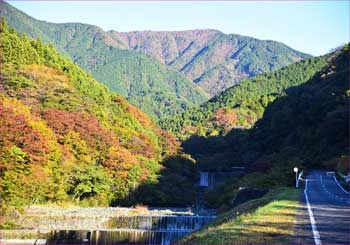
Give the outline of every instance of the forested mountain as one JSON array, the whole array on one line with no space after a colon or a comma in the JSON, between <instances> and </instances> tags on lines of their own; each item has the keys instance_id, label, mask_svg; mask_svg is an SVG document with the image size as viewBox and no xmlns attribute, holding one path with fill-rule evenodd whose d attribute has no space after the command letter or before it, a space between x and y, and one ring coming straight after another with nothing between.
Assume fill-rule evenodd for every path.
<instances>
[{"instance_id":1,"label":"forested mountain","mask_svg":"<svg viewBox=\"0 0 350 245\"><path fill-rule=\"evenodd\" d=\"M273 41L258 40L250 37L233 34L225 34L219 31L207 29L209 30L196 30L167 32L147 31L123 32L110 31L111 38L120 40L123 45L137 51L140 51L158 59L163 63L183 73L190 79L207 91L212 96L213 96L243 80L263 72L272 71L307 57L309 57L309 55L296 51L281 43Z\"/></svg>"},{"instance_id":2,"label":"forested mountain","mask_svg":"<svg viewBox=\"0 0 350 245\"><path fill-rule=\"evenodd\" d=\"M180 173L187 168L182 163L190 168L194 168L194 162L188 157L182 156L179 152L179 144L174 137L163 131L150 120L148 116L130 104L126 100L95 80L68 58L63 57L50 45L46 45L40 40L32 40L8 27L2 19L0 27L0 51L1 55L0 84L0 182L2 208L47 202L64 203L74 202L83 205L108 205L121 202L141 183L156 184L161 170L167 172L167 159L171 159L171 164L181 166L171 174ZM190 188L186 185L187 177L183 177L179 186L174 178L166 182L172 185L186 188L183 193ZM159 189L157 194L162 195L163 203L171 198L166 199L167 195L173 195L168 189L166 195ZM176 201L180 203L186 197L185 195ZM197 172L191 171L191 177ZM176 187L172 191L179 191ZM192 187L191 179L189 183Z\"/></svg>"},{"instance_id":3,"label":"forested mountain","mask_svg":"<svg viewBox=\"0 0 350 245\"><path fill-rule=\"evenodd\" d=\"M114 91L126 98L130 102L154 118L158 118L182 111L190 106L203 102L208 98L205 92L182 74L172 70L155 59L148 56L142 53L123 48L123 44L119 40L112 37L109 33L105 32L100 27L79 23L57 24L37 20L16 9L2 0L0 3L0 15L5 17L9 25L21 33L26 33L29 37L36 38L40 37L45 43L53 43L58 50L63 54L69 55L74 61L83 68L91 73L94 77Z\"/></svg>"},{"instance_id":4,"label":"forested mountain","mask_svg":"<svg viewBox=\"0 0 350 245\"><path fill-rule=\"evenodd\" d=\"M295 176L292 170L296 166L303 170L324 168L329 169L337 169L346 174L349 170L349 104L350 100L349 77L349 48L347 44L343 49L327 56L325 66L316 73L307 81L286 90L283 96L276 97L274 101L268 104L261 119L257 121L253 128L249 129L231 130L227 135L206 137L195 135L183 142L184 149L196 159L199 169L203 171L231 171L233 166L244 166L246 173L243 177L226 182L206 194L206 200L214 207L224 210L232 205L232 199L240 186L271 189L275 187L293 185Z\"/></svg>"},{"instance_id":5,"label":"forested mountain","mask_svg":"<svg viewBox=\"0 0 350 245\"><path fill-rule=\"evenodd\" d=\"M213 96L245 79L256 75L260 73L274 70L310 56L294 50L279 42L259 40L249 37L232 34L228 35L215 30L196 30L173 32L158 32L146 31L125 33L114 31L105 32L99 27L77 23L55 24L37 20L25 14L6 3L2 2L0 7L1 15L6 17L10 25L20 32L23 32L34 38L41 37L44 42L52 42L62 53L67 54L84 69L91 72L94 77L127 99L145 112L152 116L159 118L180 112L194 104L199 104L205 100L208 94Z\"/></svg>"},{"instance_id":6,"label":"forested mountain","mask_svg":"<svg viewBox=\"0 0 350 245\"><path fill-rule=\"evenodd\" d=\"M329 55L325 66L307 81L286 90L283 96L276 97L274 101L268 104L262 117L251 129L232 130L227 135L208 137L193 136L183 143L184 149L195 157L201 169L230 169L234 165L246 166L248 172L257 172L250 181L264 183L268 186L288 184L293 176L292 167L297 166L304 168L319 168L330 165L335 169L338 164L348 168L349 150L348 140L349 136L349 100L350 96L349 83L349 50L347 45L342 51L338 51ZM245 182L238 182L244 186Z\"/></svg>"},{"instance_id":7,"label":"forested mountain","mask_svg":"<svg viewBox=\"0 0 350 245\"><path fill-rule=\"evenodd\" d=\"M241 83L230 88L200 106L193 107L182 113L162 120L160 124L163 128L175 134L180 138L184 139L193 134L204 136L212 136L225 134L231 130L252 127L257 120L262 117L267 106L277 98L285 96L287 90L294 86L301 84L307 81L311 78L326 65L328 57L327 55L319 57L309 58L290 65L270 73L265 73L241 82Z\"/></svg>"}]
</instances>

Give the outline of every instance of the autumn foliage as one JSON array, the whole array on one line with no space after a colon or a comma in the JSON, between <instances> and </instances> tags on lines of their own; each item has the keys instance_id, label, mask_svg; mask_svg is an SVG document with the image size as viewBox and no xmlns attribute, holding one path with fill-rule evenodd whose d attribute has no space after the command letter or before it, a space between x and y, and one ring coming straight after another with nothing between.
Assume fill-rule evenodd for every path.
<instances>
[{"instance_id":1,"label":"autumn foliage","mask_svg":"<svg viewBox=\"0 0 350 245\"><path fill-rule=\"evenodd\" d=\"M2 20L0 24L0 51L1 55L0 74L0 186L2 203L1 204L2 211L10 207L19 207L27 204L52 202L57 203L73 202L82 205L108 205L127 196L141 183L157 181L157 175L162 168L161 163L165 157L177 153L180 149L179 142L171 135L163 131L142 112L118 95L111 92L67 58L63 57L50 45L43 44L41 40L32 40L23 35L19 35Z\"/></svg>"}]
</instances>

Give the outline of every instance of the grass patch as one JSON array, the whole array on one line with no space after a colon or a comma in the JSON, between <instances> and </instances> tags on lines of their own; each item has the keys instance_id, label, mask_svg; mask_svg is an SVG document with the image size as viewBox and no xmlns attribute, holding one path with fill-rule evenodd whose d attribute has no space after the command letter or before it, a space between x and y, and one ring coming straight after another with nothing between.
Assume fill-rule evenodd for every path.
<instances>
[{"instance_id":1,"label":"grass patch","mask_svg":"<svg viewBox=\"0 0 350 245\"><path fill-rule=\"evenodd\" d=\"M272 243L285 244L290 243L293 233L293 227L299 196L299 191L291 188L280 188L270 192L261 198L249 201L238 206L225 213L221 214L214 222L200 230L182 239L178 244L257 244Z\"/></svg>"}]
</instances>

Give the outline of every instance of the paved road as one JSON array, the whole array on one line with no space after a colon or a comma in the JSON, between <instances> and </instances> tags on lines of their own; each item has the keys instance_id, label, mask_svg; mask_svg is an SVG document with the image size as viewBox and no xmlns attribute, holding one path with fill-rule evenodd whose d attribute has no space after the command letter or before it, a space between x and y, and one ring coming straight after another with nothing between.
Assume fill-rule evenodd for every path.
<instances>
[{"instance_id":1,"label":"paved road","mask_svg":"<svg viewBox=\"0 0 350 245\"><path fill-rule=\"evenodd\" d=\"M300 206L297 215L295 226L295 236L294 243L299 244L350 244L350 194L341 189L338 185L333 176L327 176L325 171L313 171L306 177L304 192L300 200Z\"/></svg>"}]
</instances>

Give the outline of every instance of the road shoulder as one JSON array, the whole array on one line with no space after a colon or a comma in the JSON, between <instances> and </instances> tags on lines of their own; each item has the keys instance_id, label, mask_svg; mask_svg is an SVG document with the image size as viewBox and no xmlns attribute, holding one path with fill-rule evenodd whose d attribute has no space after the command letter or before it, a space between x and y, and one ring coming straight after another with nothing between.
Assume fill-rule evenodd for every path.
<instances>
[{"instance_id":1,"label":"road shoulder","mask_svg":"<svg viewBox=\"0 0 350 245\"><path fill-rule=\"evenodd\" d=\"M312 233L310 220L307 207L304 191L300 191L299 201L293 228L293 237L292 244L314 244L313 235Z\"/></svg>"}]
</instances>

